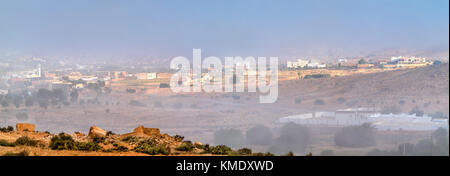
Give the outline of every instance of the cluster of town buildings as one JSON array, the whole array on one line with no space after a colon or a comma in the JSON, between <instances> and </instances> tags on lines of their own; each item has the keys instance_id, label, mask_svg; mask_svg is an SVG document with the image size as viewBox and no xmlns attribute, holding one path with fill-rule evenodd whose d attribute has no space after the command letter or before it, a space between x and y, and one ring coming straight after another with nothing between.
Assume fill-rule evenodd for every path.
<instances>
[{"instance_id":1,"label":"cluster of town buildings","mask_svg":"<svg viewBox=\"0 0 450 176\"><path fill-rule=\"evenodd\" d=\"M131 73L124 71L90 71L87 73L83 73L79 71L74 71L71 69L65 69L50 71L43 71L40 64L35 68L23 71L13 71L2 74L0 78L0 94L6 94L11 91L19 92L25 89L38 89L42 88L51 89L70 89L74 88L81 89L92 83L95 84L101 82L109 86L112 82L116 82L124 80L150 80L160 78L166 78L171 77L169 73L144 72L136 73Z\"/></svg>"},{"instance_id":2,"label":"cluster of town buildings","mask_svg":"<svg viewBox=\"0 0 450 176\"><path fill-rule=\"evenodd\" d=\"M428 60L424 57L418 57L410 56L412 57L400 56L392 57L390 59L385 59L379 60L372 62L367 62L363 59L356 59L352 61L347 59L339 59L338 62L326 64L326 63L313 62L312 60L298 59L295 61L287 61L286 65L288 69L322 69L330 67L358 68L362 69L379 67L377 68L410 68L421 67L433 64L433 62Z\"/></svg>"}]
</instances>

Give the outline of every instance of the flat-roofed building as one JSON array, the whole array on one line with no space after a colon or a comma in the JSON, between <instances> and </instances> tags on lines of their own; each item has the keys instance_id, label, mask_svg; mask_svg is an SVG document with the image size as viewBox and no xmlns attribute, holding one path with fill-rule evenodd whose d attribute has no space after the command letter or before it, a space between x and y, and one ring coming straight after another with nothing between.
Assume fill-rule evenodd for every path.
<instances>
[{"instance_id":1,"label":"flat-roofed building","mask_svg":"<svg viewBox=\"0 0 450 176\"><path fill-rule=\"evenodd\" d=\"M147 80L156 79L157 77L157 73L137 73L136 76L138 80Z\"/></svg>"}]
</instances>

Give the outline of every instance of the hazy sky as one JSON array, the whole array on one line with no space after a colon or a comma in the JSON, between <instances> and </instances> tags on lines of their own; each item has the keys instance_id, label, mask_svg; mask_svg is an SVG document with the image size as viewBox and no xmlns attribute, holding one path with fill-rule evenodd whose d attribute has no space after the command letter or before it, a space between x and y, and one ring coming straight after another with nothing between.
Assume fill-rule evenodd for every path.
<instances>
[{"instance_id":1,"label":"hazy sky","mask_svg":"<svg viewBox=\"0 0 450 176\"><path fill-rule=\"evenodd\" d=\"M420 48L440 46L449 46L449 0L311 0L307 1L295 0L236 0L181 0L177 1L169 0L125 0L121 1L107 0L0 0L0 52L17 51L55 55L80 55L84 54L105 56L116 55L143 55L157 57L171 57L179 55L192 56L192 48L202 48L205 55L223 56L228 55L248 55L293 56L311 52L337 51L350 52L357 50L374 50L386 48Z\"/></svg>"}]
</instances>

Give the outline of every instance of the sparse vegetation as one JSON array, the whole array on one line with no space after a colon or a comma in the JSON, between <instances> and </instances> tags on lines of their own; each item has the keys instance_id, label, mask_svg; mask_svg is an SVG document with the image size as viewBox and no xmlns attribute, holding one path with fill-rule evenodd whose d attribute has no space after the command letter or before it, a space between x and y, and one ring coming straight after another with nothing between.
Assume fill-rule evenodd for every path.
<instances>
[{"instance_id":1,"label":"sparse vegetation","mask_svg":"<svg viewBox=\"0 0 450 176\"><path fill-rule=\"evenodd\" d=\"M293 152L289 152L283 155L284 156L295 156Z\"/></svg>"},{"instance_id":2,"label":"sparse vegetation","mask_svg":"<svg viewBox=\"0 0 450 176\"><path fill-rule=\"evenodd\" d=\"M244 137L240 130L233 129L223 129L215 132L214 137L214 142L215 144L224 145L228 145L235 148L242 147L244 143Z\"/></svg>"},{"instance_id":3,"label":"sparse vegetation","mask_svg":"<svg viewBox=\"0 0 450 176\"><path fill-rule=\"evenodd\" d=\"M97 143L91 142L78 142L74 143L76 144L76 150L89 151L98 151L102 149L102 147L100 147Z\"/></svg>"},{"instance_id":4,"label":"sparse vegetation","mask_svg":"<svg viewBox=\"0 0 450 176\"><path fill-rule=\"evenodd\" d=\"M15 145L20 146L34 146L34 147L38 145L38 141L36 140L34 140L26 136L24 136L19 138L15 141Z\"/></svg>"},{"instance_id":5,"label":"sparse vegetation","mask_svg":"<svg viewBox=\"0 0 450 176\"><path fill-rule=\"evenodd\" d=\"M242 148L238 150L237 149L237 153L240 155L251 155L252 154L252 150L248 148Z\"/></svg>"},{"instance_id":6,"label":"sparse vegetation","mask_svg":"<svg viewBox=\"0 0 450 176\"><path fill-rule=\"evenodd\" d=\"M325 104L324 100L320 99L318 99L314 101L314 105L325 105Z\"/></svg>"},{"instance_id":7,"label":"sparse vegetation","mask_svg":"<svg viewBox=\"0 0 450 176\"><path fill-rule=\"evenodd\" d=\"M175 150L180 151L185 151L189 152L190 151L194 151L192 150L196 147L190 142L185 142L181 144L175 148Z\"/></svg>"},{"instance_id":8,"label":"sparse vegetation","mask_svg":"<svg viewBox=\"0 0 450 176\"><path fill-rule=\"evenodd\" d=\"M279 138L275 139L275 143L269 148L269 151L280 155L282 154L290 151L295 152L304 152L309 143L310 138L310 134L309 129L305 126L293 123L288 123L283 126L281 130L281 133Z\"/></svg>"},{"instance_id":9,"label":"sparse vegetation","mask_svg":"<svg viewBox=\"0 0 450 176\"><path fill-rule=\"evenodd\" d=\"M321 151L320 156L335 156L335 155L333 150L323 150L325 151Z\"/></svg>"},{"instance_id":10,"label":"sparse vegetation","mask_svg":"<svg viewBox=\"0 0 450 176\"><path fill-rule=\"evenodd\" d=\"M137 92L135 91L137 90L128 88L127 87L126 92L132 94Z\"/></svg>"},{"instance_id":11,"label":"sparse vegetation","mask_svg":"<svg viewBox=\"0 0 450 176\"><path fill-rule=\"evenodd\" d=\"M2 156L29 156L29 152L27 150L23 150L23 151L17 153L11 152L7 152Z\"/></svg>"},{"instance_id":12,"label":"sparse vegetation","mask_svg":"<svg viewBox=\"0 0 450 176\"><path fill-rule=\"evenodd\" d=\"M53 150L76 150L76 148L75 141L69 136L63 133L58 134L58 135L51 138L51 143L50 141L49 148L51 148Z\"/></svg>"},{"instance_id":13,"label":"sparse vegetation","mask_svg":"<svg viewBox=\"0 0 450 176\"><path fill-rule=\"evenodd\" d=\"M424 115L424 111L422 110L417 106L413 108L409 113L411 115L415 114L417 116L422 117Z\"/></svg>"},{"instance_id":14,"label":"sparse vegetation","mask_svg":"<svg viewBox=\"0 0 450 176\"><path fill-rule=\"evenodd\" d=\"M373 146L376 144L375 137L375 128L370 123L366 123L358 126L352 126L344 127L339 131L336 133L335 138L335 143L337 146L350 147L366 147Z\"/></svg>"},{"instance_id":15,"label":"sparse vegetation","mask_svg":"<svg viewBox=\"0 0 450 176\"><path fill-rule=\"evenodd\" d=\"M232 150L231 148L225 145L220 145L212 147L211 148L211 153L214 154L221 155L225 155L229 154Z\"/></svg>"},{"instance_id":16,"label":"sparse vegetation","mask_svg":"<svg viewBox=\"0 0 450 176\"><path fill-rule=\"evenodd\" d=\"M275 154L269 152L263 153L259 152L257 153L253 153L252 156L275 156Z\"/></svg>"},{"instance_id":17,"label":"sparse vegetation","mask_svg":"<svg viewBox=\"0 0 450 176\"><path fill-rule=\"evenodd\" d=\"M161 144L156 144L156 141L148 139L149 140L144 140L139 142L138 144L134 149L134 151L141 153L144 153L152 155L156 155L160 154L165 155L169 155L170 153L170 149L168 146Z\"/></svg>"},{"instance_id":18,"label":"sparse vegetation","mask_svg":"<svg viewBox=\"0 0 450 176\"><path fill-rule=\"evenodd\" d=\"M342 104L346 102L348 100L344 99L346 98L340 97L336 100L339 104Z\"/></svg>"},{"instance_id":19,"label":"sparse vegetation","mask_svg":"<svg viewBox=\"0 0 450 176\"><path fill-rule=\"evenodd\" d=\"M401 112L400 108L398 106L394 105L390 106L386 106L381 109L381 114L400 114Z\"/></svg>"},{"instance_id":20,"label":"sparse vegetation","mask_svg":"<svg viewBox=\"0 0 450 176\"><path fill-rule=\"evenodd\" d=\"M0 132L6 133L9 132L14 131L14 127L10 126L6 127L4 127L0 128Z\"/></svg>"},{"instance_id":21,"label":"sparse vegetation","mask_svg":"<svg viewBox=\"0 0 450 176\"><path fill-rule=\"evenodd\" d=\"M183 141L184 137L184 136L179 135L175 135L174 137L176 141Z\"/></svg>"},{"instance_id":22,"label":"sparse vegetation","mask_svg":"<svg viewBox=\"0 0 450 176\"><path fill-rule=\"evenodd\" d=\"M138 138L135 136L128 136L124 138L121 140L130 144L133 144L139 142L139 138Z\"/></svg>"},{"instance_id":23,"label":"sparse vegetation","mask_svg":"<svg viewBox=\"0 0 450 176\"><path fill-rule=\"evenodd\" d=\"M5 140L1 139L0 140L0 146L13 147L15 146L15 143L11 143Z\"/></svg>"},{"instance_id":24,"label":"sparse vegetation","mask_svg":"<svg viewBox=\"0 0 450 176\"><path fill-rule=\"evenodd\" d=\"M146 104L143 103L135 100L131 100L129 103L130 106L141 107L146 107Z\"/></svg>"},{"instance_id":25,"label":"sparse vegetation","mask_svg":"<svg viewBox=\"0 0 450 176\"><path fill-rule=\"evenodd\" d=\"M246 143L252 145L270 145L272 142L272 134L271 130L267 127L262 125L258 125L250 129L246 132Z\"/></svg>"},{"instance_id":26,"label":"sparse vegetation","mask_svg":"<svg viewBox=\"0 0 450 176\"><path fill-rule=\"evenodd\" d=\"M159 89L160 88L170 88L170 85L166 83L160 83Z\"/></svg>"},{"instance_id":27,"label":"sparse vegetation","mask_svg":"<svg viewBox=\"0 0 450 176\"><path fill-rule=\"evenodd\" d=\"M313 74L309 75L305 75L304 79L311 79L314 78L312 79L321 78L329 78L330 76L330 74Z\"/></svg>"}]
</instances>

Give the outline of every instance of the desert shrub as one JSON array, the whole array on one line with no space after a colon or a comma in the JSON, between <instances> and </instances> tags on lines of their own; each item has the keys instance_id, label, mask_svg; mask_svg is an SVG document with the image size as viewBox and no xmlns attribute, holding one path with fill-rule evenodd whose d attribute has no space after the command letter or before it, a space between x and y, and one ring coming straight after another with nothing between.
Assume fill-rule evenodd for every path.
<instances>
[{"instance_id":1,"label":"desert shrub","mask_svg":"<svg viewBox=\"0 0 450 176\"><path fill-rule=\"evenodd\" d=\"M141 153L144 153L152 155L156 155L160 154L165 155L169 155L170 153L170 148L167 146L161 144L157 145L156 146L156 142L152 140L147 140L145 141L141 141L134 149L134 151Z\"/></svg>"},{"instance_id":2,"label":"desert shrub","mask_svg":"<svg viewBox=\"0 0 450 176\"><path fill-rule=\"evenodd\" d=\"M296 103L294 104L301 104L302 100L301 98L295 98L294 102Z\"/></svg>"},{"instance_id":3,"label":"desert shrub","mask_svg":"<svg viewBox=\"0 0 450 176\"><path fill-rule=\"evenodd\" d=\"M136 90L134 89L127 88L126 91L128 93L132 93L130 94L135 93L136 93Z\"/></svg>"},{"instance_id":4,"label":"desert shrub","mask_svg":"<svg viewBox=\"0 0 450 176\"><path fill-rule=\"evenodd\" d=\"M424 115L424 111L422 110L417 106L413 108L409 113L410 115L415 114L417 116L422 117Z\"/></svg>"},{"instance_id":5,"label":"desert shrub","mask_svg":"<svg viewBox=\"0 0 450 176\"><path fill-rule=\"evenodd\" d=\"M0 128L0 132L4 132L5 133L9 132L14 131L14 127L10 126L6 127L4 127Z\"/></svg>"},{"instance_id":6,"label":"desert shrub","mask_svg":"<svg viewBox=\"0 0 450 176\"><path fill-rule=\"evenodd\" d=\"M334 151L332 150L323 150L322 152L321 150L320 156L335 156Z\"/></svg>"},{"instance_id":7,"label":"desert shrub","mask_svg":"<svg viewBox=\"0 0 450 176\"><path fill-rule=\"evenodd\" d=\"M275 140L276 144L271 147L270 147L269 151L274 153L281 154L291 151L294 152L303 152L306 148L309 143L310 135L309 129L305 126L293 123L290 123L286 124L282 127L280 137Z\"/></svg>"},{"instance_id":8,"label":"desert shrub","mask_svg":"<svg viewBox=\"0 0 450 176\"><path fill-rule=\"evenodd\" d=\"M106 134L106 136L116 135L114 132L110 131L109 130Z\"/></svg>"},{"instance_id":9,"label":"desert shrub","mask_svg":"<svg viewBox=\"0 0 450 176\"><path fill-rule=\"evenodd\" d=\"M27 150L23 150L23 151L16 153L11 152L7 152L2 156L29 156L29 152Z\"/></svg>"},{"instance_id":10,"label":"desert shrub","mask_svg":"<svg viewBox=\"0 0 450 176\"><path fill-rule=\"evenodd\" d=\"M113 149L115 151L123 152L127 152L129 149L127 147L123 146L118 146Z\"/></svg>"},{"instance_id":11,"label":"desert shrub","mask_svg":"<svg viewBox=\"0 0 450 176\"><path fill-rule=\"evenodd\" d=\"M354 100L352 101L350 101L346 103L346 106L349 107L353 107L358 104L358 101Z\"/></svg>"},{"instance_id":12,"label":"desert shrub","mask_svg":"<svg viewBox=\"0 0 450 176\"><path fill-rule=\"evenodd\" d=\"M99 137L97 136L92 139L92 140L95 144L104 143L105 143L106 139L105 137Z\"/></svg>"},{"instance_id":13,"label":"desert shrub","mask_svg":"<svg viewBox=\"0 0 450 176\"><path fill-rule=\"evenodd\" d=\"M76 150L89 151L97 151L103 148L96 143L92 142L76 142L75 145Z\"/></svg>"},{"instance_id":14,"label":"desert shrub","mask_svg":"<svg viewBox=\"0 0 450 176\"><path fill-rule=\"evenodd\" d=\"M248 148L242 148L238 150L237 149L237 153L240 155L251 155L252 154L252 150Z\"/></svg>"},{"instance_id":15,"label":"desert shrub","mask_svg":"<svg viewBox=\"0 0 450 176\"><path fill-rule=\"evenodd\" d=\"M250 128L246 133L246 143L252 145L267 145L271 144L272 140L272 134L271 130L267 127L262 125L257 125L257 126Z\"/></svg>"},{"instance_id":16,"label":"desert shrub","mask_svg":"<svg viewBox=\"0 0 450 176\"><path fill-rule=\"evenodd\" d=\"M339 97L337 100L338 103L341 104L346 102L346 99L342 97Z\"/></svg>"},{"instance_id":17,"label":"desert shrub","mask_svg":"<svg viewBox=\"0 0 450 176\"><path fill-rule=\"evenodd\" d=\"M305 75L304 79L319 78L329 78L330 76L330 74L313 74L311 75Z\"/></svg>"},{"instance_id":18,"label":"desert shrub","mask_svg":"<svg viewBox=\"0 0 450 176\"><path fill-rule=\"evenodd\" d=\"M139 142L139 138L135 136L128 136L124 138L123 137L122 141L132 144Z\"/></svg>"},{"instance_id":19,"label":"desert shrub","mask_svg":"<svg viewBox=\"0 0 450 176\"><path fill-rule=\"evenodd\" d=\"M209 144L205 144L197 147L196 145L197 148L202 149L203 149L202 153L211 153L211 148Z\"/></svg>"},{"instance_id":20,"label":"desert shrub","mask_svg":"<svg viewBox=\"0 0 450 176\"><path fill-rule=\"evenodd\" d=\"M229 145L229 146L237 148L242 146L244 143L244 137L240 130L233 129L223 129L215 132L214 137L214 143L220 145Z\"/></svg>"},{"instance_id":21,"label":"desert shrub","mask_svg":"<svg viewBox=\"0 0 450 176\"><path fill-rule=\"evenodd\" d=\"M52 137L49 146L49 148L53 150L75 150L77 149L76 144L72 137L63 133L61 133L56 136Z\"/></svg>"},{"instance_id":22,"label":"desert shrub","mask_svg":"<svg viewBox=\"0 0 450 176\"><path fill-rule=\"evenodd\" d=\"M289 152L283 155L284 156L295 156L293 152Z\"/></svg>"},{"instance_id":23,"label":"desert shrub","mask_svg":"<svg viewBox=\"0 0 450 176\"><path fill-rule=\"evenodd\" d=\"M16 145L13 143L11 143L5 140L1 139L0 140L0 146L13 147Z\"/></svg>"},{"instance_id":24,"label":"desert shrub","mask_svg":"<svg viewBox=\"0 0 450 176\"><path fill-rule=\"evenodd\" d=\"M175 150L180 151L191 151L195 148L193 144L189 142L185 142L181 144L175 148Z\"/></svg>"},{"instance_id":25,"label":"desert shrub","mask_svg":"<svg viewBox=\"0 0 450 176\"><path fill-rule=\"evenodd\" d=\"M423 139L416 143L417 144L406 143L398 145L397 150L383 150L375 149L367 153L366 155L371 156L449 156L449 144L448 131L442 128L440 128L433 132L432 137L433 140L429 139Z\"/></svg>"},{"instance_id":26,"label":"desert shrub","mask_svg":"<svg viewBox=\"0 0 450 176\"><path fill-rule=\"evenodd\" d=\"M146 104L143 103L135 100L131 100L129 103L130 106L141 107L146 107Z\"/></svg>"},{"instance_id":27,"label":"desert shrub","mask_svg":"<svg viewBox=\"0 0 450 176\"><path fill-rule=\"evenodd\" d=\"M158 87L163 88L170 88L170 85L166 83L160 83L160 86Z\"/></svg>"},{"instance_id":28,"label":"desert shrub","mask_svg":"<svg viewBox=\"0 0 450 176\"><path fill-rule=\"evenodd\" d=\"M342 128L342 129L335 134L335 143L337 146L350 147L367 147L372 146L376 144L375 137L375 128L369 123L364 123L364 124L357 126L350 126Z\"/></svg>"},{"instance_id":29,"label":"desert shrub","mask_svg":"<svg viewBox=\"0 0 450 176\"><path fill-rule=\"evenodd\" d=\"M390 106L386 106L381 109L381 114L400 114L401 112L400 108L398 106L394 105Z\"/></svg>"},{"instance_id":30,"label":"desert shrub","mask_svg":"<svg viewBox=\"0 0 450 176\"><path fill-rule=\"evenodd\" d=\"M252 156L275 156L275 154L269 152L263 153L259 152L257 153L253 153Z\"/></svg>"},{"instance_id":31,"label":"desert shrub","mask_svg":"<svg viewBox=\"0 0 450 176\"><path fill-rule=\"evenodd\" d=\"M325 104L324 100L320 99L316 99L318 100L315 100L314 105L325 105Z\"/></svg>"},{"instance_id":32,"label":"desert shrub","mask_svg":"<svg viewBox=\"0 0 450 176\"><path fill-rule=\"evenodd\" d=\"M175 135L174 137L176 141L182 141L184 138L184 136L179 135Z\"/></svg>"},{"instance_id":33,"label":"desert shrub","mask_svg":"<svg viewBox=\"0 0 450 176\"><path fill-rule=\"evenodd\" d=\"M194 147L199 149L203 149L203 146L205 145L199 144L194 144Z\"/></svg>"},{"instance_id":34,"label":"desert shrub","mask_svg":"<svg viewBox=\"0 0 450 176\"><path fill-rule=\"evenodd\" d=\"M229 154L232 150L231 148L225 145L220 145L212 147L211 148L211 153L214 154L221 155L225 155Z\"/></svg>"},{"instance_id":35,"label":"desert shrub","mask_svg":"<svg viewBox=\"0 0 450 176\"><path fill-rule=\"evenodd\" d=\"M20 146L36 146L38 145L38 141L36 140L34 140L26 136L24 136L19 138L15 141L15 145Z\"/></svg>"},{"instance_id":36,"label":"desert shrub","mask_svg":"<svg viewBox=\"0 0 450 176\"><path fill-rule=\"evenodd\" d=\"M448 119L448 115L446 115L442 112L436 112L432 114L430 114L431 117L436 118L443 118Z\"/></svg>"}]
</instances>

